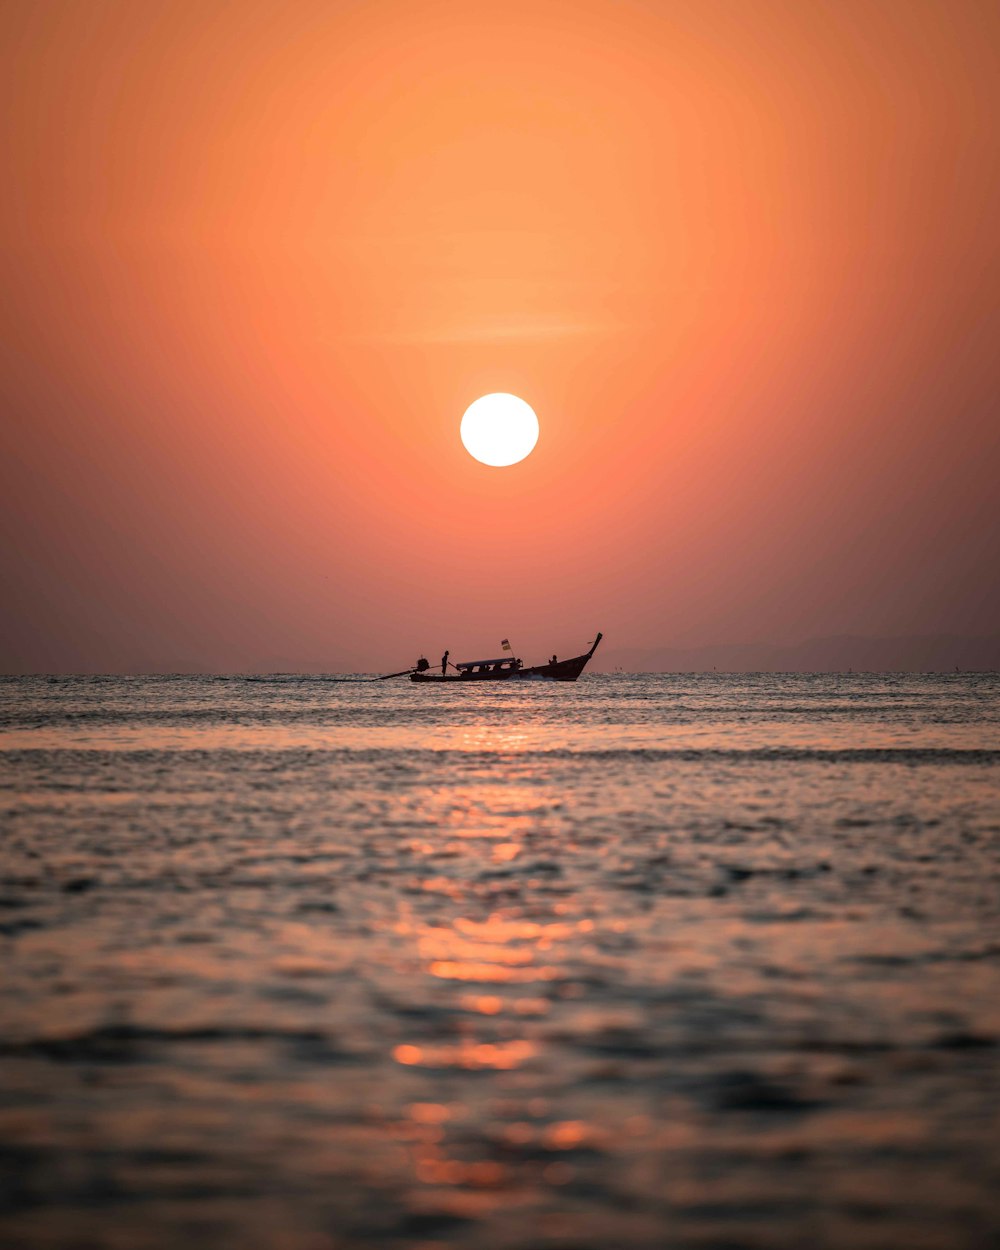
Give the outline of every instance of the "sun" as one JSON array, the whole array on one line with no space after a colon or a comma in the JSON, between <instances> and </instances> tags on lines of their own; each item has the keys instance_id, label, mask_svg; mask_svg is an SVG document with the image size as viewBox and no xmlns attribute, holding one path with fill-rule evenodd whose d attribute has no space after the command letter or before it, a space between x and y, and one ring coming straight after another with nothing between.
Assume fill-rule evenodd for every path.
<instances>
[{"instance_id":1,"label":"sun","mask_svg":"<svg viewBox=\"0 0 1000 1250\"><path fill-rule=\"evenodd\" d=\"M460 430L462 441L469 454L484 464L496 467L504 467L515 464L528 456L536 445L539 434L539 424L535 411L524 401L509 393L491 393L477 399L467 409L462 419Z\"/></svg>"}]
</instances>

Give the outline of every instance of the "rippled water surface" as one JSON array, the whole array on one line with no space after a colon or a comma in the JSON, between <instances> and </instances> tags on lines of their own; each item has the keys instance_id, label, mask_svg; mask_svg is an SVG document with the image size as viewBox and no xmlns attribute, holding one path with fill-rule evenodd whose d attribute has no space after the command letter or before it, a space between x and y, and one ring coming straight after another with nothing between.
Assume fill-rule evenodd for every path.
<instances>
[{"instance_id":1,"label":"rippled water surface","mask_svg":"<svg viewBox=\"0 0 1000 1250\"><path fill-rule=\"evenodd\" d=\"M604 1247L989 1247L1000 1234L1000 678L994 675L709 676L586 676L576 685L515 682L459 689L319 678L37 678L0 681L0 949L3 989L0 1041L0 1243L25 1248L273 1247L322 1250L359 1245L564 1250Z\"/></svg>"}]
</instances>

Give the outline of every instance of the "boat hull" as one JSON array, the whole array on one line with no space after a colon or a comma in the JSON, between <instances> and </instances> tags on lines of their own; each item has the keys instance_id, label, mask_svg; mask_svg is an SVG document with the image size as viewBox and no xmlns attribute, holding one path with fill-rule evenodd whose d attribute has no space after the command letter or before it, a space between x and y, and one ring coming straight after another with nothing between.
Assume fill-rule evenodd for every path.
<instances>
[{"instance_id":1,"label":"boat hull","mask_svg":"<svg viewBox=\"0 0 1000 1250\"><path fill-rule=\"evenodd\" d=\"M467 684L479 682L514 681L537 679L568 682L577 680L599 644L603 634L599 633L590 651L582 655L565 660L513 671L487 672L464 671L457 674L445 674L429 672L413 672L410 677L413 682L429 684Z\"/></svg>"}]
</instances>

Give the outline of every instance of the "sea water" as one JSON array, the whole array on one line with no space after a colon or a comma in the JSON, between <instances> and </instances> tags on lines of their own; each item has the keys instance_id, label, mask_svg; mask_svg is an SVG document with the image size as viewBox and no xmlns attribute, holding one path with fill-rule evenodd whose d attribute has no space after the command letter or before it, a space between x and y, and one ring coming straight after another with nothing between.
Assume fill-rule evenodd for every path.
<instances>
[{"instance_id":1,"label":"sea water","mask_svg":"<svg viewBox=\"0 0 1000 1250\"><path fill-rule=\"evenodd\" d=\"M16 678L0 682L0 1155L4 1172L0 1243L29 1249L213 1247L324 1250L357 1245L492 1248L988 1247L1000 1232L1000 679L995 675L586 675L576 684L506 682L462 687L317 677Z\"/></svg>"}]
</instances>

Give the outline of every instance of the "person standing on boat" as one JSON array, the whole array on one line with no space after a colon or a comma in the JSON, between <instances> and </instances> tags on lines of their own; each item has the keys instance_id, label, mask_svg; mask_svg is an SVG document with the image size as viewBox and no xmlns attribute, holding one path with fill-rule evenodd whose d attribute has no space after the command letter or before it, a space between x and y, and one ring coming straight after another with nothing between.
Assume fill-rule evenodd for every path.
<instances>
[{"instance_id":1,"label":"person standing on boat","mask_svg":"<svg viewBox=\"0 0 1000 1250\"><path fill-rule=\"evenodd\" d=\"M442 657L441 666L442 675L446 675L447 666L450 653L447 649Z\"/></svg>"}]
</instances>

